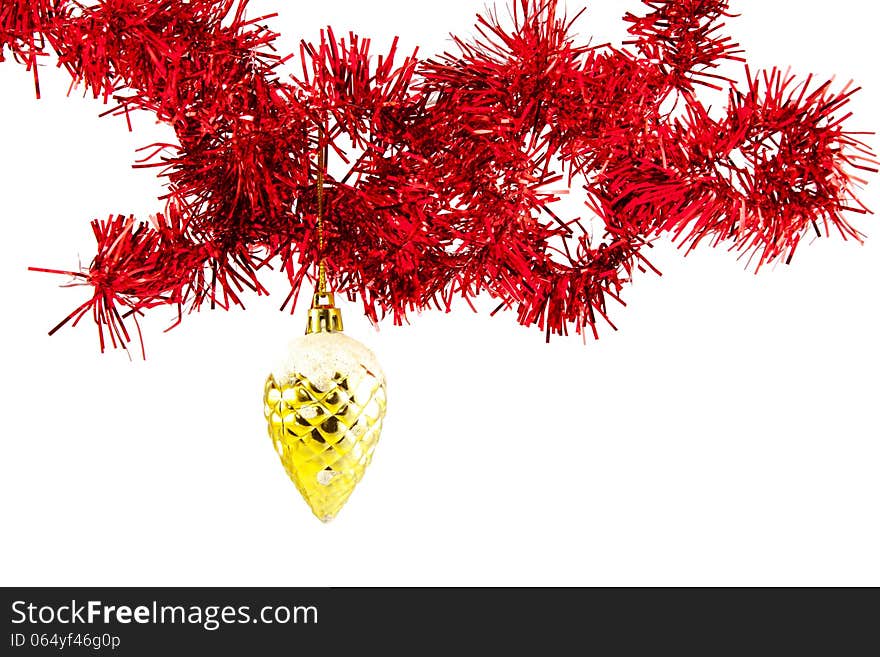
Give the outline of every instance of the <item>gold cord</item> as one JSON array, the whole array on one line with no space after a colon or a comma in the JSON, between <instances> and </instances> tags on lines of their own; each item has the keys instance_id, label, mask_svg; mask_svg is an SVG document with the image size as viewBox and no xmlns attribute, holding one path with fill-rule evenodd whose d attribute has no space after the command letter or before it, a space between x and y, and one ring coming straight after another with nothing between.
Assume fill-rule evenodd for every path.
<instances>
[{"instance_id":1,"label":"gold cord","mask_svg":"<svg viewBox=\"0 0 880 657\"><path fill-rule=\"evenodd\" d=\"M326 270L324 252L325 246L323 224L324 198L324 179L325 157L324 146L322 142L322 132L319 130L317 186L317 229L319 252L318 279L318 286L317 293L322 296L327 296L327 291Z\"/></svg>"},{"instance_id":2,"label":"gold cord","mask_svg":"<svg viewBox=\"0 0 880 657\"><path fill-rule=\"evenodd\" d=\"M335 307L335 299L333 293L328 291L325 258L324 210L325 200L325 171L327 155L326 147L323 143L323 131L319 128L317 167L317 206L316 229L318 241L318 279L317 284L309 312L306 333L332 332L344 330L340 310Z\"/></svg>"}]
</instances>

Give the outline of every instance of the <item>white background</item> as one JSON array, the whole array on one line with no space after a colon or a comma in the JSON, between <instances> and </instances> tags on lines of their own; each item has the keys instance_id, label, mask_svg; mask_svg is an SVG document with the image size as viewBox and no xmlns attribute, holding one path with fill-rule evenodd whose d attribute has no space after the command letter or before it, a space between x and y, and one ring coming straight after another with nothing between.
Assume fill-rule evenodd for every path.
<instances>
[{"instance_id":1,"label":"white background","mask_svg":"<svg viewBox=\"0 0 880 657\"><path fill-rule=\"evenodd\" d=\"M50 66L42 70L44 100L36 101L28 72L9 61L0 66L2 350L0 480L0 574L5 585L880 585L880 436L877 404L880 231L874 218L855 219L870 238L864 246L825 239L800 249L793 265L753 274L725 250L700 250L686 258L662 240L651 257L665 276L640 275L612 314L621 331L604 330L602 340L556 339L546 346L541 330L518 327L513 315L474 315L463 306L451 314L425 313L403 328L385 324L375 332L353 306L344 308L348 333L373 347L388 374L390 403L385 432L368 475L338 518L326 527L313 518L284 473L266 435L260 400L264 376L303 325L303 307L293 317L276 311L284 295L284 280L267 278L275 296L249 299L247 312L203 312L166 334L172 311L155 310L146 321L147 360L130 362L123 351L98 355L96 331L88 321L49 338L45 332L85 298L87 289L59 289L62 279L25 271L31 265L74 269L95 253L88 220L114 213L145 215L159 210L160 185L151 172L131 170L135 148L172 135L143 114L130 135L122 119L98 119L99 102L66 94L69 79ZM874 9L860 0L814 1L737 2L743 17L731 20L730 33L745 46L752 69L777 65L865 86L852 105L855 129L874 130L880 121ZM384 47L395 33L427 55L449 48L448 32L470 35L473 15L484 5L473 0L288 3L254 1L250 16L281 10L273 23L288 50L329 22L342 34L352 28ZM636 2L596 0L578 28L602 41L623 36L622 14ZM880 208L876 180L862 195L871 207Z\"/></svg>"}]
</instances>

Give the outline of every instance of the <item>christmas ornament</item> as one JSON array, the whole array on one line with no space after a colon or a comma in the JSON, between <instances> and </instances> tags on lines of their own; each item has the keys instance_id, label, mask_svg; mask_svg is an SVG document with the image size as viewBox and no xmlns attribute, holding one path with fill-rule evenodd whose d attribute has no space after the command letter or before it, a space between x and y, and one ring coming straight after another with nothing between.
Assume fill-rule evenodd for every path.
<instances>
[{"instance_id":1,"label":"christmas ornament","mask_svg":"<svg viewBox=\"0 0 880 657\"><path fill-rule=\"evenodd\" d=\"M362 344L343 334L343 322L333 294L326 291L326 265L322 257L319 263L318 285L308 317L306 335L291 343L286 361L267 378L264 393L264 411L275 448L286 471L316 516L324 522L331 520L346 502L368 466L379 438L386 407L386 384L383 372L374 355ZM324 185L326 152L323 146L319 150L317 181L317 228L320 253L325 249L323 225Z\"/></svg>"},{"instance_id":2,"label":"christmas ornament","mask_svg":"<svg viewBox=\"0 0 880 657\"><path fill-rule=\"evenodd\" d=\"M291 343L287 361L267 378L264 400L270 435L286 471L317 517L325 522L333 518L347 500L369 464L380 434L386 405L385 378L375 356L363 345L342 333L341 317L331 294L326 302L320 302L320 294L316 294L310 314L307 334Z\"/></svg>"}]
</instances>

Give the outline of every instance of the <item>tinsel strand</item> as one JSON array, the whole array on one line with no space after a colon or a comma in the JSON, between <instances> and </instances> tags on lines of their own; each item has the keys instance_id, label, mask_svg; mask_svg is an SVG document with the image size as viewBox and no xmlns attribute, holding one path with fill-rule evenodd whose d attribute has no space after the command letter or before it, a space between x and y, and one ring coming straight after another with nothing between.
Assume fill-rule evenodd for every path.
<instances>
[{"instance_id":1,"label":"tinsel strand","mask_svg":"<svg viewBox=\"0 0 880 657\"><path fill-rule=\"evenodd\" d=\"M137 167L155 167L166 182L165 207L146 223L124 214L92 223L99 249L90 266L72 276L94 291L66 320L75 323L89 313L99 326L101 346L126 346L135 335L125 325L156 305L176 305L178 318L205 305L225 308L242 304L245 290L265 295L262 272L278 262L289 280L291 308L306 280L360 301L369 319L403 322L411 311L432 307L449 311L457 298L472 306L474 297L488 293L526 325L536 325L549 335L586 331L597 336L599 323L612 325L610 301L622 303L622 292L635 270L654 270L643 254L654 238L668 235L688 251L701 244L725 245L760 267L777 260L790 261L806 234L863 239L849 217L869 213L855 192L877 168L875 156L850 125L847 104L857 89L771 71L745 71L743 85L722 73L722 62L745 62L741 48L723 31L732 15L727 0L645 0L644 15L626 14L631 40L619 48L582 43L556 0L513 0L509 21L490 11L478 16L475 38L453 37L454 50L431 58L399 57L397 40L386 54L373 56L369 39L324 30L317 43L302 42L293 75L281 77L281 66L294 58L277 55L267 17L245 19L246 0L104 0L90 7L63 0L0 0L0 52L27 66L38 85L38 62L54 60L115 115L147 110L174 128L178 143L147 145ZM585 209L603 228L590 232L581 218L560 216L553 204L572 186L584 187ZM718 117L699 100L704 87L728 90L728 106ZM337 179L327 171L325 153L344 162L348 171Z\"/></svg>"}]
</instances>

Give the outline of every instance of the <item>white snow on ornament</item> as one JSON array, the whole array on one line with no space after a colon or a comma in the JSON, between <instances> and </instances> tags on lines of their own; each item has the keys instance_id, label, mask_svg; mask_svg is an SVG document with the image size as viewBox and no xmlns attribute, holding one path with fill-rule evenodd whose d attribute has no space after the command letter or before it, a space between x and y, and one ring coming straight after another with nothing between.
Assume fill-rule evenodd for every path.
<instances>
[{"instance_id":1,"label":"white snow on ornament","mask_svg":"<svg viewBox=\"0 0 880 657\"><path fill-rule=\"evenodd\" d=\"M299 413L303 418L308 419L312 419L316 417L318 413L318 409L314 406L305 406L299 409Z\"/></svg>"},{"instance_id":2,"label":"white snow on ornament","mask_svg":"<svg viewBox=\"0 0 880 657\"><path fill-rule=\"evenodd\" d=\"M296 373L308 378L320 389L325 390L331 387L336 373L346 376L365 368L384 383L385 379L381 366L372 351L356 340L340 332L331 333L315 333L302 336L290 341L286 359L272 372L279 383L291 383L291 374Z\"/></svg>"},{"instance_id":3,"label":"white snow on ornament","mask_svg":"<svg viewBox=\"0 0 880 657\"><path fill-rule=\"evenodd\" d=\"M329 485L338 473L328 470L322 470L317 473L317 480L319 484L325 486Z\"/></svg>"}]
</instances>

